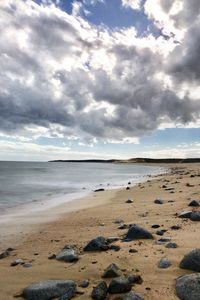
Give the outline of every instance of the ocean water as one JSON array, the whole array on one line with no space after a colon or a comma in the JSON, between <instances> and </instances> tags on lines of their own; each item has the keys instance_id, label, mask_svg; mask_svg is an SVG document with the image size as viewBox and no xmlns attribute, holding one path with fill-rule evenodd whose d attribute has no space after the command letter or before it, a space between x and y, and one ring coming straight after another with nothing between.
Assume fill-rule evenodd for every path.
<instances>
[{"instance_id":1,"label":"ocean water","mask_svg":"<svg viewBox=\"0 0 200 300\"><path fill-rule=\"evenodd\" d=\"M79 197L87 194L96 189L101 188L110 189L125 186L130 180L132 184L144 181L148 175L155 175L165 171L163 168L157 167L137 165L98 163L60 163L38 162L0 162L0 213L4 213L8 211L12 208L21 207L19 206L33 202L48 201L54 201L54 204L60 203L60 200L65 201L73 200Z\"/></svg>"}]
</instances>

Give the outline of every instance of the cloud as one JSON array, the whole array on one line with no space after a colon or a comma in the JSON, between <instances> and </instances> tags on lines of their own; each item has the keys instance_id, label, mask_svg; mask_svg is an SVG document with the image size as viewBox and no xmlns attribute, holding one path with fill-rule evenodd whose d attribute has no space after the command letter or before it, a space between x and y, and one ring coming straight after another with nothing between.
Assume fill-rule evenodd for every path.
<instances>
[{"instance_id":1,"label":"cloud","mask_svg":"<svg viewBox=\"0 0 200 300\"><path fill-rule=\"evenodd\" d=\"M139 10L141 6L142 0L122 0L122 6L126 8L130 8L134 10Z\"/></svg>"},{"instance_id":2,"label":"cloud","mask_svg":"<svg viewBox=\"0 0 200 300\"><path fill-rule=\"evenodd\" d=\"M200 109L199 98L193 99L189 82L193 81L192 90L198 89L199 72L198 62L199 36L197 22L186 31L187 18L180 14L180 9L170 2L158 1L160 10L163 14L163 23L157 14L150 9L150 0L146 0L145 11L149 17L167 26L184 35L181 40L181 44L177 44L173 35L167 41L164 36L154 37L150 34L145 37L137 37L137 32L134 27L111 30L107 28L95 26L89 23L80 16L77 9L71 16L53 4L47 4L39 5L32 1L9 0L0 2L0 28L2 33L0 37L0 81L0 124L1 132L8 135L22 135L26 138L38 138L42 136L60 136L64 137L77 136L86 141L97 139L105 141L138 141L138 138L152 132L166 123L171 124L181 123L185 126L191 122L198 122ZM133 5L134 1L123 1L123 5ZM178 90L176 84L180 86Z\"/></svg>"}]
</instances>

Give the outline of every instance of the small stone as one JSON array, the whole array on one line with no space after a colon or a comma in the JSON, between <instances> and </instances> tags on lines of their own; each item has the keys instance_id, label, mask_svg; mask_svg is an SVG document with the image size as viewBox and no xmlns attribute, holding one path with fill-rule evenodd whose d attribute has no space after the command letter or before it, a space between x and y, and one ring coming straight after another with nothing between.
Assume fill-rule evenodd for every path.
<instances>
[{"instance_id":1,"label":"small stone","mask_svg":"<svg viewBox=\"0 0 200 300\"><path fill-rule=\"evenodd\" d=\"M93 299L100 300L105 300L106 296L107 296L107 292L108 290L107 285L105 281L101 281L97 286L93 288L92 295L91 295Z\"/></svg>"},{"instance_id":2,"label":"small stone","mask_svg":"<svg viewBox=\"0 0 200 300\"><path fill-rule=\"evenodd\" d=\"M109 249L109 245L108 244L107 239L103 238L105 237L100 236L96 238L91 240L84 248L83 250L86 251L105 251Z\"/></svg>"},{"instance_id":3,"label":"small stone","mask_svg":"<svg viewBox=\"0 0 200 300\"><path fill-rule=\"evenodd\" d=\"M100 188L93 191L96 192L101 192L106 190L104 188Z\"/></svg>"},{"instance_id":4,"label":"small stone","mask_svg":"<svg viewBox=\"0 0 200 300\"><path fill-rule=\"evenodd\" d=\"M161 230L156 231L156 234L160 236L164 235L164 233L168 230L163 229Z\"/></svg>"},{"instance_id":5,"label":"small stone","mask_svg":"<svg viewBox=\"0 0 200 300\"><path fill-rule=\"evenodd\" d=\"M79 258L77 253L76 252L73 248L67 248L69 249L64 248L61 252L56 255L56 260L60 261L71 262L69 263L73 262L78 261Z\"/></svg>"},{"instance_id":6,"label":"small stone","mask_svg":"<svg viewBox=\"0 0 200 300\"><path fill-rule=\"evenodd\" d=\"M184 257L180 263L180 268L185 269L191 270L193 271L200 272L200 249L195 249L193 250L184 256Z\"/></svg>"},{"instance_id":7,"label":"small stone","mask_svg":"<svg viewBox=\"0 0 200 300\"><path fill-rule=\"evenodd\" d=\"M129 248L129 253L137 253L139 251L133 248L131 248L130 250Z\"/></svg>"},{"instance_id":8,"label":"small stone","mask_svg":"<svg viewBox=\"0 0 200 300\"><path fill-rule=\"evenodd\" d=\"M161 268L165 269L171 266L171 262L166 258L163 258L159 261L158 266L160 268Z\"/></svg>"},{"instance_id":9,"label":"small stone","mask_svg":"<svg viewBox=\"0 0 200 300\"><path fill-rule=\"evenodd\" d=\"M113 294L124 293L129 292L131 290L132 286L129 281L128 278L124 277L119 277L112 279L112 281L111 281L108 289L109 293Z\"/></svg>"},{"instance_id":10,"label":"small stone","mask_svg":"<svg viewBox=\"0 0 200 300\"><path fill-rule=\"evenodd\" d=\"M171 227L172 230L177 230L181 229L181 226L177 225L174 225L172 226Z\"/></svg>"},{"instance_id":11,"label":"small stone","mask_svg":"<svg viewBox=\"0 0 200 300\"><path fill-rule=\"evenodd\" d=\"M160 225L156 224L155 224L150 227L156 229L160 227Z\"/></svg>"},{"instance_id":12,"label":"small stone","mask_svg":"<svg viewBox=\"0 0 200 300\"><path fill-rule=\"evenodd\" d=\"M11 263L10 265L13 266L21 265L25 263L24 262L22 259L18 259L12 262Z\"/></svg>"},{"instance_id":13,"label":"small stone","mask_svg":"<svg viewBox=\"0 0 200 300\"><path fill-rule=\"evenodd\" d=\"M131 292L127 294L122 297L122 300L144 300L144 298L139 294L132 291Z\"/></svg>"},{"instance_id":14,"label":"small stone","mask_svg":"<svg viewBox=\"0 0 200 300\"><path fill-rule=\"evenodd\" d=\"M120 224L125 222L121 219L117 219L112 222L115 224Z\"/></svg>"},{"instance_id":15,"label":"small stone","mask_svg":"<svg viewBox=\"0 0 200 300\"><path fill-rule=\"evenodd\" d=\"M48 257L49 260L55 259L56 258L56 254L50 254Z\"/></svg>"},{"instance_id":16,"label":"small stone","mask_svg":"<svg viewBox=\"0 0 200 300\"><path fill-rule=\"evenodd\" d=\"M129 229L124 239L124 241L128 241L127 242L134 240L143 239L153 239L153 237L151 233L145 229L137 225L132 225Z\"/></svg>"},{"instance_id":17,"label":"small stone","mask_svg":"<svg viewBox=\"0 0 200 300\"><path fill-rule=\"evenodd\" d=\"M143 282L143 280L141 276L139 275L130 275L129 274L128 279L131 285L132 284L142 284Z\"/></svg>"},{"instance_id":18,"label":"small stone","mask_svg":"<svg viewBox=\"0 0 200 300\"><path fill-rule=\"evenodd\" d=\"M196 200L192 200L189 204L188 206L196 207L200 206L199 202Z\"/></svg>"},{"instance_id":19,"label":"small stone","mask_svg":"<svg viewBox=\"0 0 200 300\"><path fill-rule=\"evenodd\" d=\"M0 259L3 259L9 256L10 256L10 251L6 250L1 253L0 254Z\"/></svg>"},{"instance_id":20,"label":"small stone","mask_svg":"<svg viewBox=\"0 0 200 300\"><path fill-rule=\"evenodd\" d=\"M82 288L87 288L89 285L89 280L82 280L79 284L78 286Z\"/></svg>"},{"instance_id":21,"label":"small stone","mask_svg":"<svg viewBox=\"0 0 200 300\"><path fill-rule=\"evenodd\" d=\"M117 277L121 275L121 272L117 265L113 263L114 264L109 265L104 272L102 276L102 278L112 278Z\"/></svg>"},{"instance_id":22,"label":"small stone","mask_svg":"<svg viewBox=\"0 0 200 300\"><path fill-rule=\"evenodd\" d=\"M118 229L123 230L128 228L129 227L125 224L120 224L122 225L118 226Z\"/></svg>"},{"instance_id":23,"label":"small stone","mask_svg":"<svg viewBox=\"0 0 200 300\"><path fill-rule=\"evenodd\" d=\"M133 200L131 199L129 199L125 202L128 203L133 203Z\"/></svg>"},{"instance_id":24,"label":"small stone","mask_svg":"<svg viewBox=\"0 0 200 300\"><path fill-rule=\"evenodd\" d=\"M158 240L158 241L162 243L170 242L171 240L171 238L169 237L165 237Z\"/></svg>"},{"instance_id":25,"label":"small stone","mask_svg":"<svg viewBox=\"0 0 200 300\"><path fill-rule=\"evenodd\" d=\"M130 187L126 187L126 190L130 190Z\"/></svg>"},{"instance_id":26,"label":"small stone","mask_svg":"<svg viewBox=\"0 0 200 300\"><path fill-rule=\"evenodd\" d=\"M117 251L118 251L122 248L118 245L111 245L110 248L110 250Z\"/></svg>"},{"instance_id":27,"label":"small stone","mask_svg":"<svg viewBox=\"0 0 200 300\"><path fill-rule=\"evenodd\" d=\"M174 249L178 247L176 243L172 242L168 243L167 243L165 247L167 248L171 248Z\"/></svg>"},{"instance_id":28,"label":"small stone","mask_svg":"<svg viewBox=\"0 0 200 300\"><path fill-rule=\"evenodd\" d=\"M180 300L199 300L200 298L200 274L196 273L198 274L192 274L181 276L176 279L176 292Z\"/></svg>"},{"instance_id":29,"label":"small stone","mask_svg":"<svg viewBox=\"0 0 200 300\"><path fill-rule=\"evenodd\" d=\"M162 200L159 198L158 198L154 200L154 203L157 204L163 204L164 203L163 200Z\"/></svg>"}]
</instances>

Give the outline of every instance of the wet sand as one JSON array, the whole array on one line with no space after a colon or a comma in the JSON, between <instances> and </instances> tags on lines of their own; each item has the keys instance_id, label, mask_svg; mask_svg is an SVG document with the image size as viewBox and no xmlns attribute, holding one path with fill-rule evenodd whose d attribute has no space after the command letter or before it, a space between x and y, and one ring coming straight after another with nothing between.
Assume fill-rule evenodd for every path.
<instances>
[{"instance_id":1,"label":"wet sand","mask_svg":"<svg viewBox=\"0 0 200 300\"><path fill-rule=\"evenodd\" d=\"M84 279L89 279L90 283L89 287L85 289L78 288L85 293L76 297L78 300L91 299L90 295L93 286L100 280L104 270L110 263L116 263L124 275L133 274L140 274L143 280L142 284L133 286L133 290L142 294L145 299L154 300L173 300L178 299L175 293L175 278L190 272L177 267L184 254L195 248L199 248L199 237L200 223L178 218L175 214L189 208L188 203L194 199L200 201L200 175L200 164L178 165L169 165L172 169L171 173L160 175L153 179L149 178L147 182L139 184L134 187L130 186L130 190L123 189L94 193L86 199L80 201L79 209L62 206L44 213L49 215L49 222L34 226L32 232L28 229L21 227L23 239L15 239L15 233L13 233L13 243L1 239L0 249L4 250L8 246L16 248L9 257L0 260L0 270L1 276L0 283L1 299L10 300L26 286L31 283L49 279L71 279L77 282ZM81 251L88 241L100 235L105 237L114 236L122 237L128 231L118 229L118 225L113 222L117 219L123 219L125 224L135 223L149 230L154 236L154 240L142 240L125 243L121 241L113 243L121 247L120 251L113 251L86 253ZM67 263L48 259L49 255L60 251L66 244L75 245L80 252L80 260L75 263ZM161 229L167 230L163 237L170 237L172 242L179 244L177 249L166 249L165 244L157 246L156 241L162 237L155 234L157 230L150 227L154 224L159 224ZM18 258L33 264L31 268L25 268L21 266L11 267L9 263ZM172 266L167 269L160 269L156 266L162 257L167 257L172 262ZM160 205L153 203L156 198L164 199L164 204ZM182 229L172 230L171 225L180 225ZM125 203L128 198L134 199L132 204ZM129 253L130 248L137 249L137 253ZM163 185L175 190L164 190ZM109 298L114 299L116 295ZM172 200L175 202L167 202Z\"/></svg>"}]
</instances>

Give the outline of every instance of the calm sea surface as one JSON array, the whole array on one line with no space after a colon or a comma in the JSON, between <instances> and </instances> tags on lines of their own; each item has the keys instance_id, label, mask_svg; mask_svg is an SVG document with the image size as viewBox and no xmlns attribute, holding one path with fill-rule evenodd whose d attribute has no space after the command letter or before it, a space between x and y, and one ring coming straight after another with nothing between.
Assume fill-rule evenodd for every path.
<instances>
[{"instance_id":1,"label":"calm sea surface","mask_svg":"<svg viewBox=\"0 0 200 300\"><path fill-rule=\"evenodd\" d=\"M143 181L147 178L147 175L153 175L164 172L163 168L148 166L135 165L115 164L91 163L59 163L37 162L0 162L0 213L23 204L45 200L47 201L59 199L74 199L81 195L85 195L95 189L99 188L103 188L107 189L120 187L127 184L128 181L135 183Z\"/></svg>"}]
</instances>

